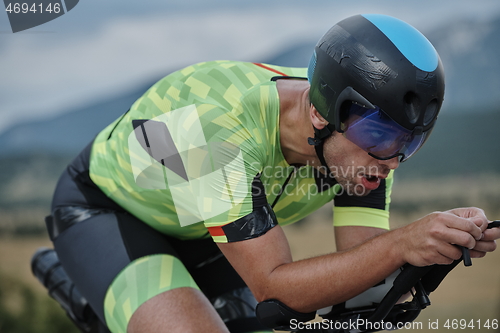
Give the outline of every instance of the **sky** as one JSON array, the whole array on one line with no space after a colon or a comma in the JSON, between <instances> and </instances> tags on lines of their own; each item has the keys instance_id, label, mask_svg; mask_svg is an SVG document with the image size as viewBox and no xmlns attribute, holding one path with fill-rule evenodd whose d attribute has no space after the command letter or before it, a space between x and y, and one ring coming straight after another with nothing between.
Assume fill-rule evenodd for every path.
<instances>
[{"instance_id":1,"label":"sky","mask_svg":"<svg viewBox=\"0 0 500 333\"><path fill-rule=\"evenodd\" d=\"M53 115L87 105L114 95L120 95L178 68L200 61L223 59L250 61L270 57L293 43L318 40L330 27L343 18L360 13L380 13L395 16L408 22L423 32L438 28L458 18L468 17L481 20L500 14L500 1L496 0L404 0L355 1L317 0L257 0L250 2L227 0L146 0L142 1L96 0L80 0L76 7L64 15L47 23L22 32L12 33L6 12L0 14L0 116L0 132L17 123Z\"/></svg>"}]
</instances>

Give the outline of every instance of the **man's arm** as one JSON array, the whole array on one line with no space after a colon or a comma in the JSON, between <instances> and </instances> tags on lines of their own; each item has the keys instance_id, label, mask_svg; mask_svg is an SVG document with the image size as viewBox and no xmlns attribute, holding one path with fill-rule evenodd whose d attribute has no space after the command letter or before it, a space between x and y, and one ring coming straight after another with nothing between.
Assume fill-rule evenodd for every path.
<instances>
[{"instance_id":1,"label":"man's arm","mask_svg":"<svg viewBox=\"0 0 500 333\"><path fill-rule=\"evenodd\" d=\"M417 266L436 264L448 264L461 257L461 251L454 244L470 247L474 247L486 227L487 220L484 216L472 218L462 218L451 212L443 212L431 214L405 227L384 233L346 251L293 262L285 235L279 226L275 227L262 236L245 241L219 244L220 249L253 292L258 301L275 298L299 312L310 312L327 306L344 302L376 284L407 262Z\"/></svg>"},{"instance_id":2,"label":"man's arm","mask_svg":"<svg viewBox=\"0 0 500 333\"><path fill-rule=\"evenodd\" d=\"M342 251L347 250L365 242L366 241L374 237L382 234L388 231L381 228L358 226L342 226L340 227L334 227L335 238L336 246L337 251Z\"/></svg>"}]
</instances>

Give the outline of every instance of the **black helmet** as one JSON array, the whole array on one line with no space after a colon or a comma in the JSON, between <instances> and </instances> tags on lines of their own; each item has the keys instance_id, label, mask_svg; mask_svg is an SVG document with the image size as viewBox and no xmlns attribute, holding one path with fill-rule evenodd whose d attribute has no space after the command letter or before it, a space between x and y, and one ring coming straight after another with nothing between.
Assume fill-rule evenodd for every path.
<instances>
[{"instance_id":1,"label":"black helmet","mask_svg":"<svg viewBox=\"0 0 500 333\"><path fill-rule=\"evenodd\" d=\"M329 122L328 131L316 131L316 145L333 131L343 132L341 123L347 106L355 103L371 109L378 107L390 118L406 130L429 134L434 125L444 97L444 71L438 54L430 42L417 30L401 20L385 15L356 15L343 20L331 28L320 40L317 44L308 69L308 78L311 85L309 96L311 102L322 116Z\"/></svg>"}]
</instances>

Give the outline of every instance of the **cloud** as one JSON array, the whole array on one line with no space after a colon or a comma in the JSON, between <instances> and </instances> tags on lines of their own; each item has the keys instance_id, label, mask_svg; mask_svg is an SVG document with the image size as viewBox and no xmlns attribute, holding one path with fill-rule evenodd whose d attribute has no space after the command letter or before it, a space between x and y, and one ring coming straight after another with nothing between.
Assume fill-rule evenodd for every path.
<instances>
[{"instance_id":1,"label":"cloud","mask_svg":"<svg viewBox=\"0 0 500 333\"><path fill-rule=\"evenodd\" d=\"M274 54L291 43L307 40L316 40L333 24L344 17L358 13L362 7L363 12L385 13L399 17L424 30L430 27L427 22L443 23L444 18L467 12L477 16L493 12L492 8L499 8L497 1L481 0L482 6L470 6L468 1L439 2L423 0L418 5L395 6L395 0L375 3L371 1L361 1L355 6L341 5L336 1L300 2L292 1L290 6L275 6L262 4L258 7L241 10L234 6L229 9L216 8L202 11L149 12L138 15L117 12L114 16L92 18L90 10L81 4L82 14L88 17L77 20L83 29L66 32L60 27L52 32L0 35L0 56L2 60L0 64L0 112L3 120L0 131L17 121L54 114L79 105L83 106L89 103L137 86L153 78L158 78L169 71L195 62L219 59L244 60L249 61L261 59ZM78 15L77 7L70 15ZM69 18L64 24L71 24ZM85 29L85 24L93 28Z\"/></svg>"},{"instance_id":2,"label":"cloud","mask_svg":"<svg viewBox=\"0 0 500 333\"><path fill-rule=\"evenodd\" d=\"M27 35L11 39L1 56L0 71L5 79L0 82L1 100L0 111L3 115L14 114L23 109L23 117L35 116L40 113L41 105L45 114L53 112L65 105L72 105L116 93L120 90L131 88L151 77L159 77L167 71L196 62L219 59L253 60L276 51L291 41L310 38L318 28L311 28L306 17L297 12L284 13L294 24L283 30L283 21L275 19L274 14L252 11L238 14L222 11L208 15L202 14L179 16L157 15L140 17L135 19L116 18L91 35L61 36L57 33L38 35Z\"/></svg>"}]
</instances>

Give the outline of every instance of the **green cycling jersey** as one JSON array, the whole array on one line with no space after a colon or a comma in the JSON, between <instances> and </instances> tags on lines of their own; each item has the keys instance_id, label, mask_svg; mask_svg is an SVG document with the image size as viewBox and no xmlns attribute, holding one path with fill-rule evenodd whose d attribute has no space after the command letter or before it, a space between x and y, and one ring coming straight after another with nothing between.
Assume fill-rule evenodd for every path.
<instances>
[{"instance_id":1,"label":"green cycling jersey","mask_svg":"<svg viewBox=\"0 0 500 333\"><path fill-rule=\"evenodd\" d=\"M359 225L389 229L388 210L393 172L377 190L366 197L350 199L338 184L330 183L310 166L297 167L288 164L281 151L279 127L279 97L274 76L306 77L306 68L291 68L263 64L227 61L213 61L190 66L166 76L154 85L131 106L130 110L100 133L94 141L90 162L90 177L105 194L129 212L158 231L182 239L194 239L212 236L215 242L239 241L245 238L227 235L223 227L251 213L257 201L265 199L272 208L280 225L296 222L335 198L334 219L336 225Z\"/></svg>"}]
</instances>

